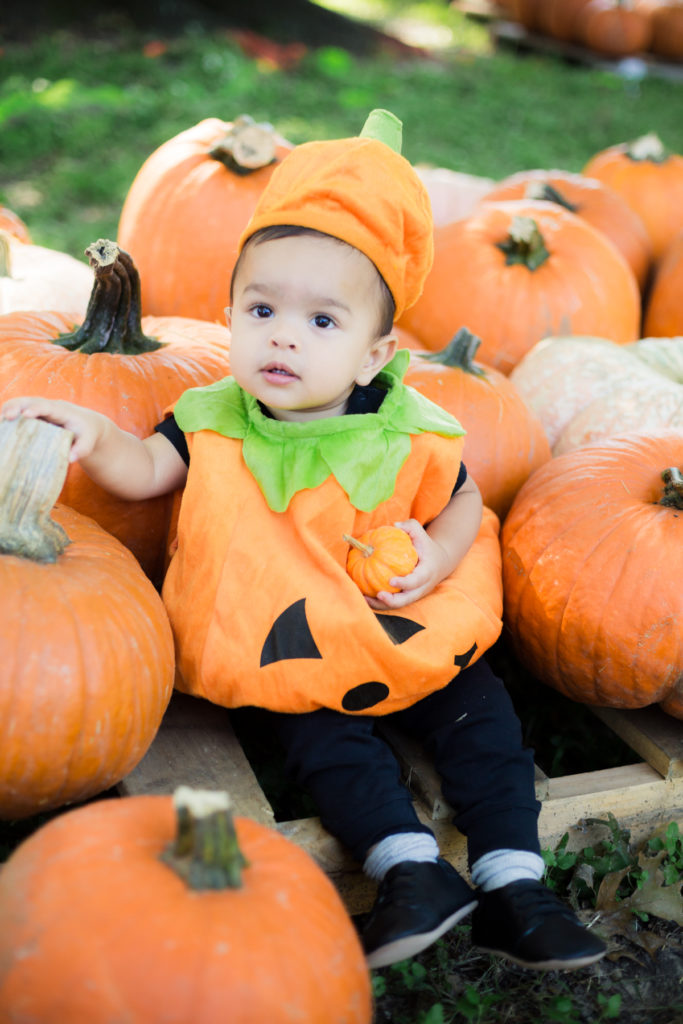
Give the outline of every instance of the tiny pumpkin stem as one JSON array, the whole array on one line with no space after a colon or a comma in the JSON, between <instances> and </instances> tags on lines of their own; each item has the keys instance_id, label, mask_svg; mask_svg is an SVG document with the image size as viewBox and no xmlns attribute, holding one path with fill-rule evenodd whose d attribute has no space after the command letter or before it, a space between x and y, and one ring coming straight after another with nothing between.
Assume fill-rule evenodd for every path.
<instances>
[{"instance_id":1,"label":"tiny pumpkin stem","mask_svg":"<svg viewBox=\"0 0 683 1024\"><path fill-rule=\"evenodd\" d=\"M678 467L671 467L664 470L661 475L665 485L662 496L658 504L665 506L683 510L683 474Z\"/></svg>"},{"instance_id":2,"label":"tiny pumpkin stem","mask_svg":"<svg viewBox=\"0 0 683 1024\"><path fill-rule=\"evenodd\" d=\"M416 352L415 354L419 359L437 363L454 368L458 368L475 376L486 377L486 373L483 368L474 365L474 358L481 343L481 338L471 332L468 328L463 326L459 329L446 347L438 352Z\"/></svg>"},{"instance_id":3,"label":"tiny pumpkin stem","mask_svg":"<svg viewBox=\"0 0 683 1024\"><path fill-rule=\"evenodd\" d=\"M11 257L10 236L8 232L0 229L0 277L11 278Z\"/></svg>"},{"instance_id":4,"label":"tiny pumpkin stem","mask_svg":"<svg viewBox=\"0 0 683 1024\"><path fill-rule=\"evenodd\" d=\"M223 137L210 148L208 156L222 163L229 170L242 176L273 163L276 157L276 138L273 126L266 122L257 123L248 115L242 115L234 120Z\"/></svg>"},{"instance_id":5,"label":"tiny pumpkin stem","mask_svg":"<svg viewBox=\"0 0 683 1024\"><path fill-rule=\"evenodd\" d=\"M530 182L525 191L525 197L534 200L542 200L552 202L563 207L571 212L577 212L578 206L570 201L563 193L548 182Z\"/></svg>"},{"instance_id":6,"label":"tiny pumpkin stem","mask_svg":"<svg viewBox=\"0 0 683 1024\"><path fill-rule=\"evenodd\" d=\"M503 242L497 243L497 247L506 255L506 265L523 264L530 270L535 270L547 261L550 255L545 245L544 239L536 222L532 217L524 216L514 216L511 222L508 236Z\"/></svg>"},{"instance_id":7,"label":"tiny pumpkin stem","mask_svg":"<svg viewBox=\"0 0 683 1024\"><path fill-rule=\"evenodd\" d=\"M177 818L177 830L175 840L161 853L161 859L194 890L216 890L242 887L242 869L249 864L239 848L233 817L231 800L227 793L220 791L194 790L186 786L180 786L174 793L173 800Z\"/></svg>"},{"instance_id":8,"label":"tiny pumpkin stem","mask_svg":"<svg viewBox=\"0 0 683 1024\"><path fill-rule=\"evenodd\" d=\"M629 144L626 150L626 155L632 160L638 162L646 160L657 163L661 163L667 160L669 155L660 138L656 132L650 132L638 138Z\"/></svg>"},{"instance_id":9,"label":"tiny pumpkin stem","mask_svg":"<svg viewBox=\"0 0 683 1024\"><path fill-rule=\"evenodd\" d=\"M347 543L361 552L364 557L370 557L373 553L375 549L374 546L366 544L348 534L344 533L343 538Z\"/></svg>"},{"instance_id":10,"label":"tiny pumpkin stem","mask_svg":"<svg viewBox=\"0 0 683 1024\"><path fill-rule=\"evenodd\" d=\"M63 528L49 516L62 487L68 468L69 453L73 437L71 432L43 420L20 417L15 420L0 420L0 552L25 558L38 562L54 563L70 542Z\"/></svg>"},{"instance_id":11,"label":"tiny pumpkin stem","mask_svg":"<svg viewBox=\"0 0 683 1024\"><path fill-rule=\"evenodd\" d=\"M53 342L72 351L79 351L85 354L101 353L135 355L157 350L162 346L161 342L143 334L141 322L141 291L139 274L130 256L110 240L100 239L89 246L85 252L95 273L95 281L83 323L75 331L60 335Z\"/></svg>"}]
</instances>

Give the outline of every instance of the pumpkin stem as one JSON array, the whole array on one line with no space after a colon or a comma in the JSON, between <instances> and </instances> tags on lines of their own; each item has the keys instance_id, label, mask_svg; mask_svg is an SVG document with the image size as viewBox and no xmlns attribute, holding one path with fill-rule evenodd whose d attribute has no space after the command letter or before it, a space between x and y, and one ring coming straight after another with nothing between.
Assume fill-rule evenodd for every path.
<instances>
[{"instance_id":1,"label":"pumpkin stem","mask_svg":"<svg viewBox=\"0 0 683 1024\"><path fill-rule=\"evenodd\" d=\"M438 352L418 352L414 353L419 359L437 363L454 368L458 368L475 376L486 377L486 372L482 367L474 365L474 358L481 343L481 338L471 332L468 328L463 326L459 329L446 347Z\"/></svg>"},{"instance_id":2,"label":"pumpkin stem","mask_svg":"<svg viewBox=\"0 0 683 1024\"><path fill-rule=\"evenodd\" d=\"M364 557L370 557L373 553L375 549L374 546L366 544L355 538L345 533L344 532L343 538L347 543L361 552Z\"/></svg>"},{"instance_id":3,"label":"pumpkin stem","mask_svg":"<svg viewBox=\"0 0 683 1024\"><path fill-rule=\"evenodd\" d=\"M563 193L548 182L530 182L525 191L525 197L534 200L542 200L552 202L563 207L571 212L577 212L578 206L570 201Z\"/></svg>"},{"instance_id":4,"label":"pumpkin stem","mask_svg":"<svg viewBox=\"0 0 683 1024\"><path fill-rule=\"evenodd\" d=\"M174 792L173 799L176 815L177 830L175 840L161 853L161 859L194 890L216 890L242 887L242 869L248 864L239 847L233 817L231 800L227 792L217 791L195 790L187 786L180 786Z\"/></svg>"},{"instance_id":5,"label":"pumpkin stem","mask_svg":"<svg viewBox=\"0 0 683 1024\"><path fill-rule=\"evenodd\" d=\"M267 122L257 123L248 115L241 115L234 120L223 137L210 148L208 155L221 163L229 170L240 175L247 175L274 162L276 157L276 139L274 127Z\"/></svg>"},{"instance_id":6,"label":"pumpkin stem","mask_svg":"<svg viewBox=\"0 0 683 1024\"><path fill-rule=\"evenodd\" d=\"M665 506L683 510L683 474L679 468L675 467L670 467L663 471L661 475L665 485L662 496L658 504Z\"/></svg>"},{"instance_id":7,"label":"pumpkin stem","mask_svg":"<svg viewBox=\"0 0 683 1024\"><path fill-rule=\"evenodd\" d=\"M8 232L0 229L0 277L11 278L11 259L10 236Z\"/></svg>"},{"instance_id":8,"label":"pumpkin stem","mask_svg":"<svg viewBox=\"0 0 683 1024\"><path fill-rule=\"evenodd\" d=\"M626 155L635 162L646 161L657 163L665 162L668 158L669 154L656 132L650 132L638 138L630 143L626 150Z\"/></svg>"},{"instance_id":9,"label":"pumpkin stem","mask_svg":"<svg viewBox=\"0 0 683 1024\"><path fill-rule=\"evenodd\" d=\"M15 420L0 420L0 552L41 562L54 563L70 542L62 526L50 518L50 513L61 490L66 476L73 434L63 428L39 419L19 417Z\"/></svg>"},{"instance_id":10,"label":"pumpkin stem","mask_svg":"<svg viewBox=\"0 0 683 1024\"><path fill-rule=\"evenodd\" d=\"M95 273L95 281L83 323L75 331L60 335L53 342L72 351L79 351L85 354L102 353L135 355L157 350L162 346L161 342L144 334L141 325L141 294L139 274L130 256L119 248L117 243L102 238L84 250Z\"/></svg>"},{"instance_id":11,"label":"pumpkin stem","mask_svg":"<svg viewBox=\"0 0 683 1024\"><path fill-rule=\"evenodd\" d=\"M503 242L497 243L497 247L506 255L506 265L523 264L531 271L535 270L547 261L550 255L545 245L544 239L534 219L527 216L514 216L511 222L508 236Z\"/></svg>"}]
</instances>

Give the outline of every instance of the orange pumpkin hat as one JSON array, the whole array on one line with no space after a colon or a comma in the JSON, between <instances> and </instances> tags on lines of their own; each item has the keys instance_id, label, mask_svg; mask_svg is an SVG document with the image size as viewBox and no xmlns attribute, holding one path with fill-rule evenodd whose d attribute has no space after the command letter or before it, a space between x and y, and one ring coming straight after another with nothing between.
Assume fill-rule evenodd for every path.
<instances>
[{"instance_id":1,"label":"orange pumpkin hat","mask_svg":"<svg viewBox=\"0 0 683 1024\"><path fill-rule=\"evenodd\" d=\"M396 306L395 319L417 301L433 260L433 225L430 201L425 188L409 162L400 153L402 122L388 111L375 110L368 117L361 136L347 139L306 143L291 151L273 173L240 240L239 249L257 230L276 225L292 225L313 229L340 239L361 251L373 262L390 290Z\"/></svg>"}]
</instances>

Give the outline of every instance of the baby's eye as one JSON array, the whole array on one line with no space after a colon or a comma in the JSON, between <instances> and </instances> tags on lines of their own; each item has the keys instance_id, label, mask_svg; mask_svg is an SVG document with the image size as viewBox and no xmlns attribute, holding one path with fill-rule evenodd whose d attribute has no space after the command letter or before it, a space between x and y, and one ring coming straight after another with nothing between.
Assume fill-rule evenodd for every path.
<instances>
[{"instance_id":1,"label":"baby's eye","mask_svg":"<svg viewBox=\"0 0 683 1024\"><path fill-rule=\"evenodd\" d=\"M251 311L255 317L265 319L272 316L272 308L266 304L260 303L252 307Z\"/></svg>"},{"instance_id":2,"label":"baby's eye","mask_svg":"<svg viewBox=\"0 0 683 1024\"><path fill-rule=\"evenodd\" d=\"M316 327L325 329L334 326L334 320L330 316L323 314L318 314L313 318Z\"/></svg>"}]
</instances>

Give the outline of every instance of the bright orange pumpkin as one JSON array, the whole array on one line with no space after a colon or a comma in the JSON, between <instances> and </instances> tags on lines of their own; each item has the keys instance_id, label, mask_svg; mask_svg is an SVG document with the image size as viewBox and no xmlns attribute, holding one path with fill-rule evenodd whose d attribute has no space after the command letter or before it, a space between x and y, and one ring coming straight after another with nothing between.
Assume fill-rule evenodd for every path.
<instances>
[{"instance_id":1,"label":"bright orange pumpkin","mask_svg":"<svg viewBox=\"0 0 683 1024\"><path fill-rule=\"evenodd\" d=\"M467 430L463 457L469 473L480 489L484 503L503 520L518 489L535 469L551 458L551 452L542 424L529 408L510 379L500 372L474 360L481 340L462 327L443 351L438 353L414 353L405 376L405 382L455 416Z\"/></svg>"},{"instance_id":2,"label":"bright orange pumpkin","mask_svg":"<svg viewBox=\"0 0 683 1024\"><path fill-rule=\"evenodd\" d=\"M670 337L683 336L683 229L677 237L673 239L658 265L647 302L644 320L644 333L653 337Z\"/></svg>"},{"instance_id":3,"label":"bright orange pumpkin","mask_svg":"<svg viewBox=\"0 0 683 1024\"><path fill-rule=\"evenodd\" d=\"M390 585L389 580L396 576L406 576L416 567L418 556L410 537L403 529L390 525L384 525L367 531L357 538L344 534L344 538L350 546L346 562L347 571L364 595L375 597L382 591L396 594L401 588Z\"/></svg>"},{"instance_id":4,"label":"bright orange pumpkin","mask_svg":"<svg viewBox=\"0 0 683 1024\"><path fill-rule=\"evenodd\" d=\"M19 312L0 316L0 386L4 399L25 394L45 395L86 405L111 417L121 427L141 437L149 435L167 408L188 388L209 383L229 374L229 332L226 327L181 317L140 319L139 278L130 258L108 242L99 241L88 249L95 266L95 284L88 313L81 324L66 314L50 312ZM92 482L78 464L72 464L59 500L90 516L132 550L152 580L160 583L172 502L172 495L139 502L121 501Z\"/></svg>"},{"instance_id":5,"label":"bright orange pumpkin","mask_svg":"<svg viewBox=\"0 0 683 1024\"><path fill-rule=\"evenodd\" d=\"M674 238L683 228L683 155L668 152L654 131L633 141L613 145L595 154L583 168L583 174L600 180L620 194L631 208L639 215L650 237L655 262L659 261Z\"/></svg>"},{"instance_id":6,"label":"bright orange pumpkin","mask_svg":"<svg viewBox=\"0 0 683 1024\"><path fill-rule=\"evenodd\" d=\"M0 637L0 818L21 818L91 797L118 783L143 758L157 731L172 692L174 677L174 649L170 625L161 598L130 552L92 520L65 506L56 506L51 520L48 515L65 474L71 435L62 429L38 420L0 421L0 446L4 463L0 468Z\"/></svg>"},{"instance_id":7,"label":"bright orange pumpkin","mask_svg":"<svg viewBox=\"0 0 683 1024\"><path fill-rule=\"evenodd\" d=\"M574 213L605 234L620 251L631 268L642 291L648 278L652 260L652 249L649 236L639 216L631 209L623 198L601 181L562 170L533 169L520 171L502 180L484 197L485 201L530 198L554 202Z\"/></svg>"},{"instance_id":8,"label":"bright orange pumpkin","mask_svg":"<svg viewBox=\"0 0 683 1024\"><path fill-rule=\"evenodd\" d=\"M372 1017L370 978L357 933L334 886L308 854L274 830L242 817L231 819L215 793L178 792L172 796L145 796L102 800L65 813L38 830L11 854L0 875L0 1015L2 1024L20 1020L52 1024L150 1024L163 1021L172 1024L370 1024Z\"/></svg>"},{"instance_id":9,"label":"bright orange pumpkin","mask_svg":"<svg viewBox=\"0 0 683 1024\"><path fill-rule=\"evenodd\" d=\"M681 583L683 568L683 435L676 432L650 436L633 432L559 456L540 468L519 492L503 526L502 537L506 629L521 662L539 679L580 703L631 708L658 703L673 716L683 718L683 590Z\"/></svg>"},{"instance_id":10,"label":"bright orange pumpkin","mask_svg":"<svg viewBox=\"0 0 683 1024\"><path fill-rule=\"evenodd\" d=\"M137 173L123 204L118 231L118 242L133 257L142 277L142 313L149 315L172 315L224 322L223 311L228 302L229 281L237 255L237 243L275 166L294 147L284 139L272 133L272 150L266 146L265 165L250 169L235 162L234 135L239 119L231 123L209 117L169 140L151 154ZM243 145L237 155L242 161L249 146Z\"/></svg>"},{"instance_id":11,"label":"bright orange pumpkin","mask_svg":"<svg viewBox=\"0 0 683 1024\"><path fill-rule=\"evenodd\" d=\"M471 216L435 230L435 258L420 299L401 317L400 324L416 335L425 347L435 351L444 347L461 324L482 339L480 357L484 363L507 374L535 343L547 335L563 333L597 334L625 344L638 338L640 325L640 297L637 283L629 265L606 237L581 218L555 204L539 200L512 200L482 203Z\"/></svg>"}]
</instances>

